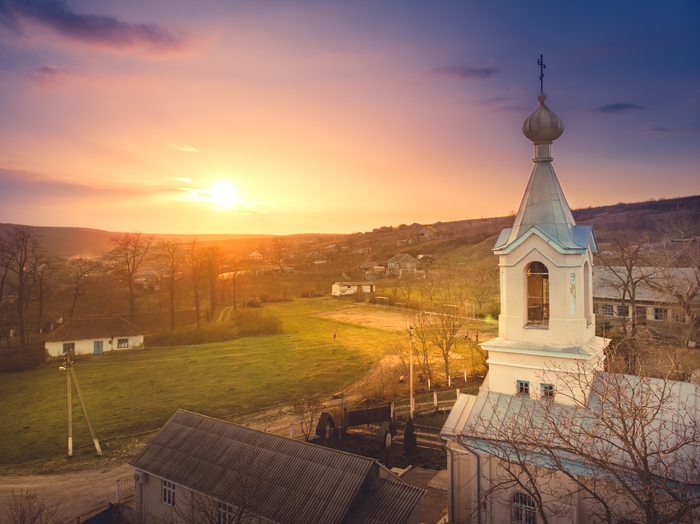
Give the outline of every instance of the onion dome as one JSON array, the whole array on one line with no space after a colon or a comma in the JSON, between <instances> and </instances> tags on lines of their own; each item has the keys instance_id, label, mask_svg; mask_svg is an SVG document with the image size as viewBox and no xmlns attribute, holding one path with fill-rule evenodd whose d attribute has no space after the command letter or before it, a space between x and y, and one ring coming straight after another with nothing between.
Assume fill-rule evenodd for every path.
<instances>
[{"instance_id":1,"label":"onion dome","mask_svg":"<svg viewBox=\"0 0 700 524\"><path fill-rule=\"evenodd\" d=\"M555 113L545 104L546 96L544 93L540 93L538 97L540 104L538 108L526 119L523 125L523 132L527 138L531 140L535 145L544 144L550 144L562 135L564 128L561 118Z\"/></svg>"}]
</instances>

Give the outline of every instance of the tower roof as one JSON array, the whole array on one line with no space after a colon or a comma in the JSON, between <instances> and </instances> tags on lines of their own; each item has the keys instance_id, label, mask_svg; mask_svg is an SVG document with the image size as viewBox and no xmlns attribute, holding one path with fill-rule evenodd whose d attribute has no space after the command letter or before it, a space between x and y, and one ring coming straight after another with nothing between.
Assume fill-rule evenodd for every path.
<instances>
[{"instance_id":1,"label":"tower roof","mask_svg":"<svg viewBox=\"0 0 700 524\"><path fill-rule=\"evenodd\" d=\"M541 93L538 96L539 106L525 121L523 125L523 131L524 135L536 144L550 144L563 134L564 128L561 118L545 104L546 94Z\"/></svg>"},{"instance_id":2,"label":"tower roof","mask_svg":"<svg viewBox=\"0 0 700 524\"><path fill-rule=\"evenodd\" d=\"M546 95L542 93L537 97L541 105L524 121L523 132L536 146L535 165L512 228L503 230L494 248L498 251L504 251L520 243L518 241L531 231L544 237L557 248L562 251L576 251L585 249L590 245L595 251L595 240L592 236L592 228L588 226L577 226L552 165L551 143L562 135L564 127L561 118L545 104Z\"/></svg>"}]
</instances>

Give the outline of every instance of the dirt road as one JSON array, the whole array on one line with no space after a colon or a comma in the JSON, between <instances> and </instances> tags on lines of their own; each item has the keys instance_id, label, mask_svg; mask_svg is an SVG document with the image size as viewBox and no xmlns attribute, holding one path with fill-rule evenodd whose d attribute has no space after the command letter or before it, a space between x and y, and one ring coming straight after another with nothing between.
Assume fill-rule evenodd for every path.
<instances>
[{"instance_id":1,"label":"dirt road","mask_svg":"<svg viewBox=\"0 0 700 524\"><path fill-rule=\"evenodd\" d=\"M112 462L104 467L51 475L41 475L10 477L0 477L0 513L5 513L7 500L13 490L18 491L23 489L35 491L47 505L52 506L59 504L63 515L67 518L72 518L82 514L102 504L115 500L115 494L116 480L131 475L133 470L124 462Z\"/></svg>"}]
</instances>

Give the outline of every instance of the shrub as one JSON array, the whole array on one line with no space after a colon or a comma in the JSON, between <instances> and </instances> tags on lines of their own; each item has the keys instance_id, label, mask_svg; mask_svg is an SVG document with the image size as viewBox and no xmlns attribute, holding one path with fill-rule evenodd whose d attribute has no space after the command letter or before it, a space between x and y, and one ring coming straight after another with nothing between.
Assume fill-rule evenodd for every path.
<instances>
[{"instance_id":1,"label":"shrub","mask_svg":"<svg viewBox=\"0 0 700 524\"><path fill-rule=\"evenodd\" d=\"M198 330L192 327L182 329L171 332L146 335L144 342L147 347L159 347L193 345L218 342L253 336L259 336L275 334L282 332L282 323L280 319L268 312L247 309L236 311L236 313L227 324L207 325Z\"/></svg>"}]
</instances>

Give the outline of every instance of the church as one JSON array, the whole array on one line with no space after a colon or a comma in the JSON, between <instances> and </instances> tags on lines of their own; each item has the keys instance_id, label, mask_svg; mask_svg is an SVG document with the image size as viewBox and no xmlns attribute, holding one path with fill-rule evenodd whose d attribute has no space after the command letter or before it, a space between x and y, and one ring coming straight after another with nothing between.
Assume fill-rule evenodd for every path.
<instances>
[{"instance_id":1,"label":"church","mask_svg":"<svg viewBox=\"0 0 700 524\"><path fill-rule=\"evenodd\" d=\"M544 91L538 97L539 105L523 124L523 133L535 146L534 167L512 227L502 231L492 251L498 258L500 289L499 337L480 344L488 353L488 372L477 396L460 395L441 432L448 455L448 523L565 523L700 522L700 390L693 384L613 373L605 355L609 340L596 336L592 288L596 239L592 226L577 226L553 167L552 143L564 133L563 120L546 105Z\"/></svg>"}]
</instances>

